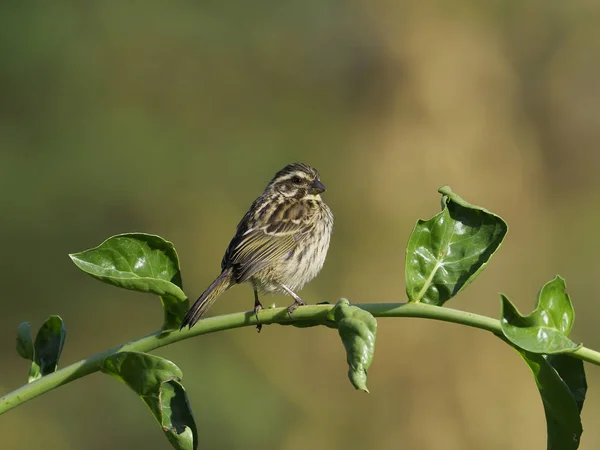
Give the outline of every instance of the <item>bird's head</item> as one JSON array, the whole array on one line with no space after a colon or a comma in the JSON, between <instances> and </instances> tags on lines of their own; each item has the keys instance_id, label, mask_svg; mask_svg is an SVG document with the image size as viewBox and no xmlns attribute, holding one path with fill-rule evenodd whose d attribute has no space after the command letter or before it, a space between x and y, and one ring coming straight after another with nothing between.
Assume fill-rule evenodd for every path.
<instances>
[{"instance_id":1,"label":"bird's head","mask_svg":"<svg viewBox=\"0 0 600 450\"><path fill-rule=\"evenodd\" d=\"M288 198L305 199L313 199L320 200L320 194L326 190L325 186L320 180L318 171L307 164L299 163L294 163L288 165L276 173L267 188Z\"/></svg>"}]
</instances>

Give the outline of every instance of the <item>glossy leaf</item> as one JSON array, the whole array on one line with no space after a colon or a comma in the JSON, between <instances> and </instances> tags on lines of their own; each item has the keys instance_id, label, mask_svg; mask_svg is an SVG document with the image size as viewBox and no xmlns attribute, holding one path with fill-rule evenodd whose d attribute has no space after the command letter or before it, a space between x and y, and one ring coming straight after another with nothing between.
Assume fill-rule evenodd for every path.
<instances>
[{"instance_id":1,"label":"glossy leaf","mask_svg":"<svg viewBox=\"0 0 600 450\"><path fill-rule=\"evenodd\" d=\"M29 382L33 381L39 377L47 375L56 371L66 336L66 330L60 317L56 315L52 315L47 319L38 332L34 344L34 359L30 373Z\"/></svg>"},{"instance_id":2,"label":"glossy leaf","mask_svg":"<svg viewBox=\"0 0 600 450\"><path fill-rule=\"evenodd\" d=\"M542 355L529 352L521 349L517 349L532 371L543 402L547 425L547 450L576 450L579 446L580 438L583 431L580 416L587 388L583 363L581 360L563 354L555 355Z\"/></svg>"},{"instance_id":3,"label":"glossy leaf","mask_svg":"<svg viewBox=\"0 0 600 450\"><path fill-rule=\"evenodd\" d=\"M368 312L355 306L351 306L349 301L345 299L341 299L336 305L333 310L333 314L334 318L337 323L338 332L346 350L348 367L348 377L355 388L369 393L366 385L367 377L367 372L374 356L377 325L375 318Z\"/></svg>"},{"instance_id":4,"label":"glossy leaf","mask_svg":"<svg viewBox=\"0 0 600 450\"><path fill-rule=\"evenodd\" d=\"M126 384L141 397L161 426L167 438L175 449L182 450L196 450L198 443L196 426L185 390L179 381L182 376L180 369L172 362L162 358L144 353L132 352L122 352L111 355L104 360L102 367L102 371L119 379Z\"/></svg>"},{"instance_id":5,"label":"glossy leaf","mask_svg":"<svg viewBox=\"0 0 600 450\"><path fill-rule=\"evenodd\" d=\"M163 329L178 329L189 305L189 301L182 290L182 282L178 256L172 243L156 235L137 233L128 233L111 237L95 248L81 252L69 255L73 261L81 270L102 281L123 288L137 291L154 293L161 296L164 312L164 318Z\"/></svg>"},{"instance_id":6,"label":"glossy leaf","mask_svg":"<svg viewBox=\"0 0 600 450\"><path fill-rule=\"evenodd\" d=\"M482 208L471 205L452 192L446 185L438 191L442 194L442 211L428 220L419 220L410 236L406 251L406 266L405 270L407 295L410 302L422 302L440 306L466 287L485 267L502 242L508 230L507 224L498 216Z\"/></svg>"},{"instance_id":7,"label":"glossy leaf","mask_svg":"<svg viewBox=\"0 0 600 450\"><path fill-rule=\"evenodd\" d=\"M534 311L526 316L522 316L516 308L507 297L501 294L502 303L501 324L503 333L509 341L518 347L534 353L547 354L570 352L574 351L580 347L567 337L571 330L574 320L574 311L569 297L566 291L566 286L564 280L558 276L543 286L539 293Z\"/></svg>"}]
</instances>

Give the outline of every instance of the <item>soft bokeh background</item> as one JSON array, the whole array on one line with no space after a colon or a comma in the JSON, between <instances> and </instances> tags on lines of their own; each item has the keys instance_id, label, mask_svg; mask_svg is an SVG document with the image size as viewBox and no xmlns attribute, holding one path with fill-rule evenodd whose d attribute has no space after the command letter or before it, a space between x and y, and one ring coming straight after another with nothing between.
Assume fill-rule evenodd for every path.
<instances>
[{"instance_id":1,"label":"soft bokeh background","mask_svg":"<svg viewBox=\"0 0 600 450\"><path fill-rule=\"evenodd\" d=\"M573 338L600 350L598 293L600 202L600 6L599 2L497 1L427 1L163 2L146 0L127 2L64 1L5 2L0 15L0 188L3 296L0 323L0 393L23 384L28 368L13 350L16 326L29 319L36 329L49 314L60 313L68 329L63 365L155 330L163 320L158 299L106 286L77 271L66 254L94 246L110 235L127 231L155 232L174 242L181 258L186 293L195 298L218 273L221 256L241 215L279 167L299 159L317 167L329 189L325 196L336 216L335 232L325 270L301 293L310 303L347 297L355 302L404 300L404 247L416 218L433 216L439 209L438 187L446 183L465 198L505 217L511 228L506 241L482 276L448 306L498 317L500 290L525 311L531 310L540 285L559 273L566 278L578 314ZM510 348L480 330L424 320L380 320L376 356L369 374L370 395L354 391L347 380L343 348L334 330L267 326L259 336L250 327L189 340L156 352L180 365L199 426L201 449L545 449L545 425L541 401L527 367ZM95 374L28 403L0 417L2 449L165 449L170 447L143 403L112 378ZM587 365L589 386L581 449L600 447L600 368ZM252 305L251 287L241 286L226 293L211 314L248 310ZM287 305L287 298L271 297L271 301Z\"/></svg>"}]
</instances>

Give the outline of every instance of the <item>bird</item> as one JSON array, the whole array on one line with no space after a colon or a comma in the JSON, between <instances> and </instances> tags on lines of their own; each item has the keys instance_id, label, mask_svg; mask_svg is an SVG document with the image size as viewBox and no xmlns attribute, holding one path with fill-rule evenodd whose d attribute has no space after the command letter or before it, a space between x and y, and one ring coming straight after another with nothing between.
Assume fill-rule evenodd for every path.
<instances>
[{"instance_id":1,"label":"bird","mask_svg":"<svg viewBox=\"0 0 600 450\"><path fill-rule=\"evenodd\" d=\"M334 216L320 195L327 190L317 170L305 163L292 163L278 171L261 194L252 204L237 226L237 230L226 250L221 263L221 273L200 296L188 311L182 322L180 330L187 326L190 330L222 294L231 287L246 282L251 283L254 293L254 312L258 318L258 313L263 307L259 299L259 294L281 294L291 296L294 301L287 309L288 315L305 303L295 292L316 277L324 265L333 228ZM260 333L261 327L260 322L256 327Z\"/></svg>"}]
</instances>

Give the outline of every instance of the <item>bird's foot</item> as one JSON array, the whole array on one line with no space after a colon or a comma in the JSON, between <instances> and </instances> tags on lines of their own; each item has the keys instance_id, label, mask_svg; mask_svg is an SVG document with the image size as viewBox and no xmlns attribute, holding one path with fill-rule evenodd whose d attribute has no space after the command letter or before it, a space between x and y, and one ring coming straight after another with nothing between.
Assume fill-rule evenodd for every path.
<instances>
[{"instance_id":1,"label":"bird's foot","mask_svg":"<svg viewBox=\"0 0 600 450\"><path fill-rule=\"evenodd\" d=\"M288 314L291 318L292 313L300 306L306 305L306 304L303 300L298 297L294 299L294 301L287 309Z\"/></svg>"},{"instance_id":2,"label":"bird's foot","mask_svg":"<svg viewBox=\"0 0 600 450\"><path fill-rule=\"evenodd\" d=\"M261 305L259 301L254 307L254 311L257 322L259 321L259 316L258 314L260 310L264 309L262 305ZM262 329L262 325L261 323L257 323L256 328L258 333L260 333Z\"/></svg>"}]
</instances>

